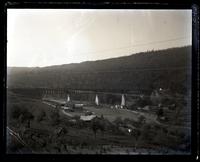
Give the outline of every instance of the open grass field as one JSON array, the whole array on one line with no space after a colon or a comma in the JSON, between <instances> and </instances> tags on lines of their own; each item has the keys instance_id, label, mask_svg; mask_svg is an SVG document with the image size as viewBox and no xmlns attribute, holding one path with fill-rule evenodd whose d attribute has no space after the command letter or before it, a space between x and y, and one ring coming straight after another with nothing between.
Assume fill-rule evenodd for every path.
<instances>
[{"instance_id":1,"label":"open grass field","mask_svg":"<svg viewBox=\"0 0 200 162\"><path fill-rule=\"evenodd\" d=\"M156 120L156 115L154 114L142 112L136 111L125 109L118 109L112 108L114 109L104 107L100 107L100 108L90 106L86 106L85 109L87 109L87 110L95 112L96 115L100 116L102 115L110 121L113 122L116 118L121 117L119 118L125 119L127 118L131 120L138 121L139 117L144 116L146 120L146 122L150 123L154 122L158 122Z\"/></svg>"},{"instance_id":2,"label":"open grass field","mask_svg":"<svg viewBox=\"0 0 200 162\"><path fill-rule=\"evenodd\" d=\"M99 117L103 115L103 116L111 122L112 122L117 118L126 119L126 118L131 120L138 121L139 117L143 116L146 118L146 122L150 123L155 122L159 122L155 120L157 116L155 114L146 112L136 111L126 109L122 109L110 108L112 106L106 105L104 104L99 106L95 106L89 102L83 101L84 105L86 105L82 108L87 111L94 112L95 115L99 116ZM78 116L83 115L85 111L73 111L75 112L70 112L64 113L69 116L73 116L78 115ZM57 102L63 103L66 100L62 99L57 99ZM76 103L79 101L74 101L72 102ZM45 101L44 103L46 103ZM54 106L53 104L52 106Z\"/></svg>"},{"instance_id":3,"label":"open grass field","mask_svg":"<svg viewBox=\"0 0 200 162\"><path fill-rule=\"evenodd\" d=\"M132 120L138 121L139 115L140 117L139 113L132 112L122 109L116 109L106 108L102 106L103 107L88 106L83 107L87 110L94 112L97 116L101 116L102 115L110 121L112 122L118 117L122 118L123 119L128 118Z\"/></svg>"}]
</instances>

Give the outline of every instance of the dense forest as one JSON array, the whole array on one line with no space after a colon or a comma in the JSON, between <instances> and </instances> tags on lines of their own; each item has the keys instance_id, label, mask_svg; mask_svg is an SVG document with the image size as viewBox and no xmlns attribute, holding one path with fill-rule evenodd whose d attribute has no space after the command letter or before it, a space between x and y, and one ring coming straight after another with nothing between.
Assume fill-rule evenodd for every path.
<instances>
[{"instance_id":1,"label":"dense forest","mask_svg":"<svg viewBox=\"0 0 200 162\"><path fill-rule=\"evenodd\" d=\"M43 67L42 68L36 67L31 68L25 67L7 67L7 86L10 88L61 88L101 90L128 90L126 91L145 90L150 91L161 87L179 93L185 93L186 89L189 84L189 79L191 75L190 71L191 69L191 46L185 46L187 47L172 48L163 50L143 52L126 56L104 60L90 61L85 62Z\"/></svg>"}]
</instances>

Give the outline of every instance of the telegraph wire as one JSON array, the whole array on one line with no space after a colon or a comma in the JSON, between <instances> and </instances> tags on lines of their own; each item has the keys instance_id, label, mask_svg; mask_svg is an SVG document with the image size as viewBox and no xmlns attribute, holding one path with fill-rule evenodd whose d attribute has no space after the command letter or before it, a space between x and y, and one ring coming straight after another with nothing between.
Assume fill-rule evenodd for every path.
<instances>
[{"instance_id":1,"label":"telegraph wire","mask_svg":"<svg viewBox=\"0 0 200 162\"><path fill-rule=\"evenodd\" d=\"M108 49L101 50L95 51L91 52L93 51L80 53L81 54L96 53L111 51L123 49L129 49L134 47L145 46L153 44L157 44L162 43L175 41L179 40L183 40L191 37L187 36L186 36L184 37L174 38L172 39L157 41L145 43L132 45L133 46L125 46L116 48Z\"/></svg>"}]
</instances>

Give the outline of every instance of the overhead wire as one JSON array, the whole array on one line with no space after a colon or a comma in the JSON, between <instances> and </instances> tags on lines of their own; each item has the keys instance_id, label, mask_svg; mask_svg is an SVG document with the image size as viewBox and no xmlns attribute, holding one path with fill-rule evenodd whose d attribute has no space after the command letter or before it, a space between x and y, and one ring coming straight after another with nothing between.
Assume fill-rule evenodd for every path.
<instances>
[{"instance_id":1,"label":"overhead wire","mask_svg":"<svg viewBox=\"0 0 200 162\"><path fill-rule=\"evenodd\" d=\"M156 41L145 43L132 45L114 48L110 49L106 49L94 51L86 52L80 52L80 54L83 54L96 53L111 51L123 49L129 49L134 47L145 46L153 44L157 44L162 43L174 41L188 39L186 38L190 38L189 36L185 36L183 37L179 37L171 39Z\"/></svg>"}]
</instances>

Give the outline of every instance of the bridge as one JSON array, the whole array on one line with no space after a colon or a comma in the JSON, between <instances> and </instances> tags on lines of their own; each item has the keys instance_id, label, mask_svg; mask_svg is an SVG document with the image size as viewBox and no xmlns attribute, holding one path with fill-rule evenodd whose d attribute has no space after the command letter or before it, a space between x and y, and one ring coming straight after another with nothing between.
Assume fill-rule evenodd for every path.
<instances>
[{"instance_id":1,"label":"bridge","mask_svg":"<svg viewBox=\"0 0 200 162\"><path fill-rule=\"evenodd\" d=\"M141 93L143 92L124 91L118 92L120 91L112 91L94 90L89 90L71 89L43 89L42 93L42 97L43 99L48 98L52 98L63 99L67 101L71 100L77 100L82 101L80 100L89 101L95 102L96 105L98 105L103 102L106 103L116 103L116 102L122 106L125 106L126 104L126 98L128 97L132 97L136 98L145 96Z\"/></svg>"},{"instance_id":2,"label":"bridge","mask_svg":"<svg viewBox=\"0 0 200 162\"><path fill-rule=\"evenodd\" d=\"M130 98L137 98L147 96L149 97L150 92L149 92L142 90L134 90L136 91L130 90L111 90L113 89L107 90L102 90L95 89L97 90L87 89L80 89L60 88L46 88L43 87L39 88L23 88L7 89L22 96L27 97L40 99L49 98L58 100L60 99L66 101L70 99L76 101L82 101L95 102L98 106L99 102L101 104L112 104L112 105L116 104L121 105L119 104L126 105L122 103L122 97L124 101L125 104L129 97Z\"/></svg>"}]
</instances>

